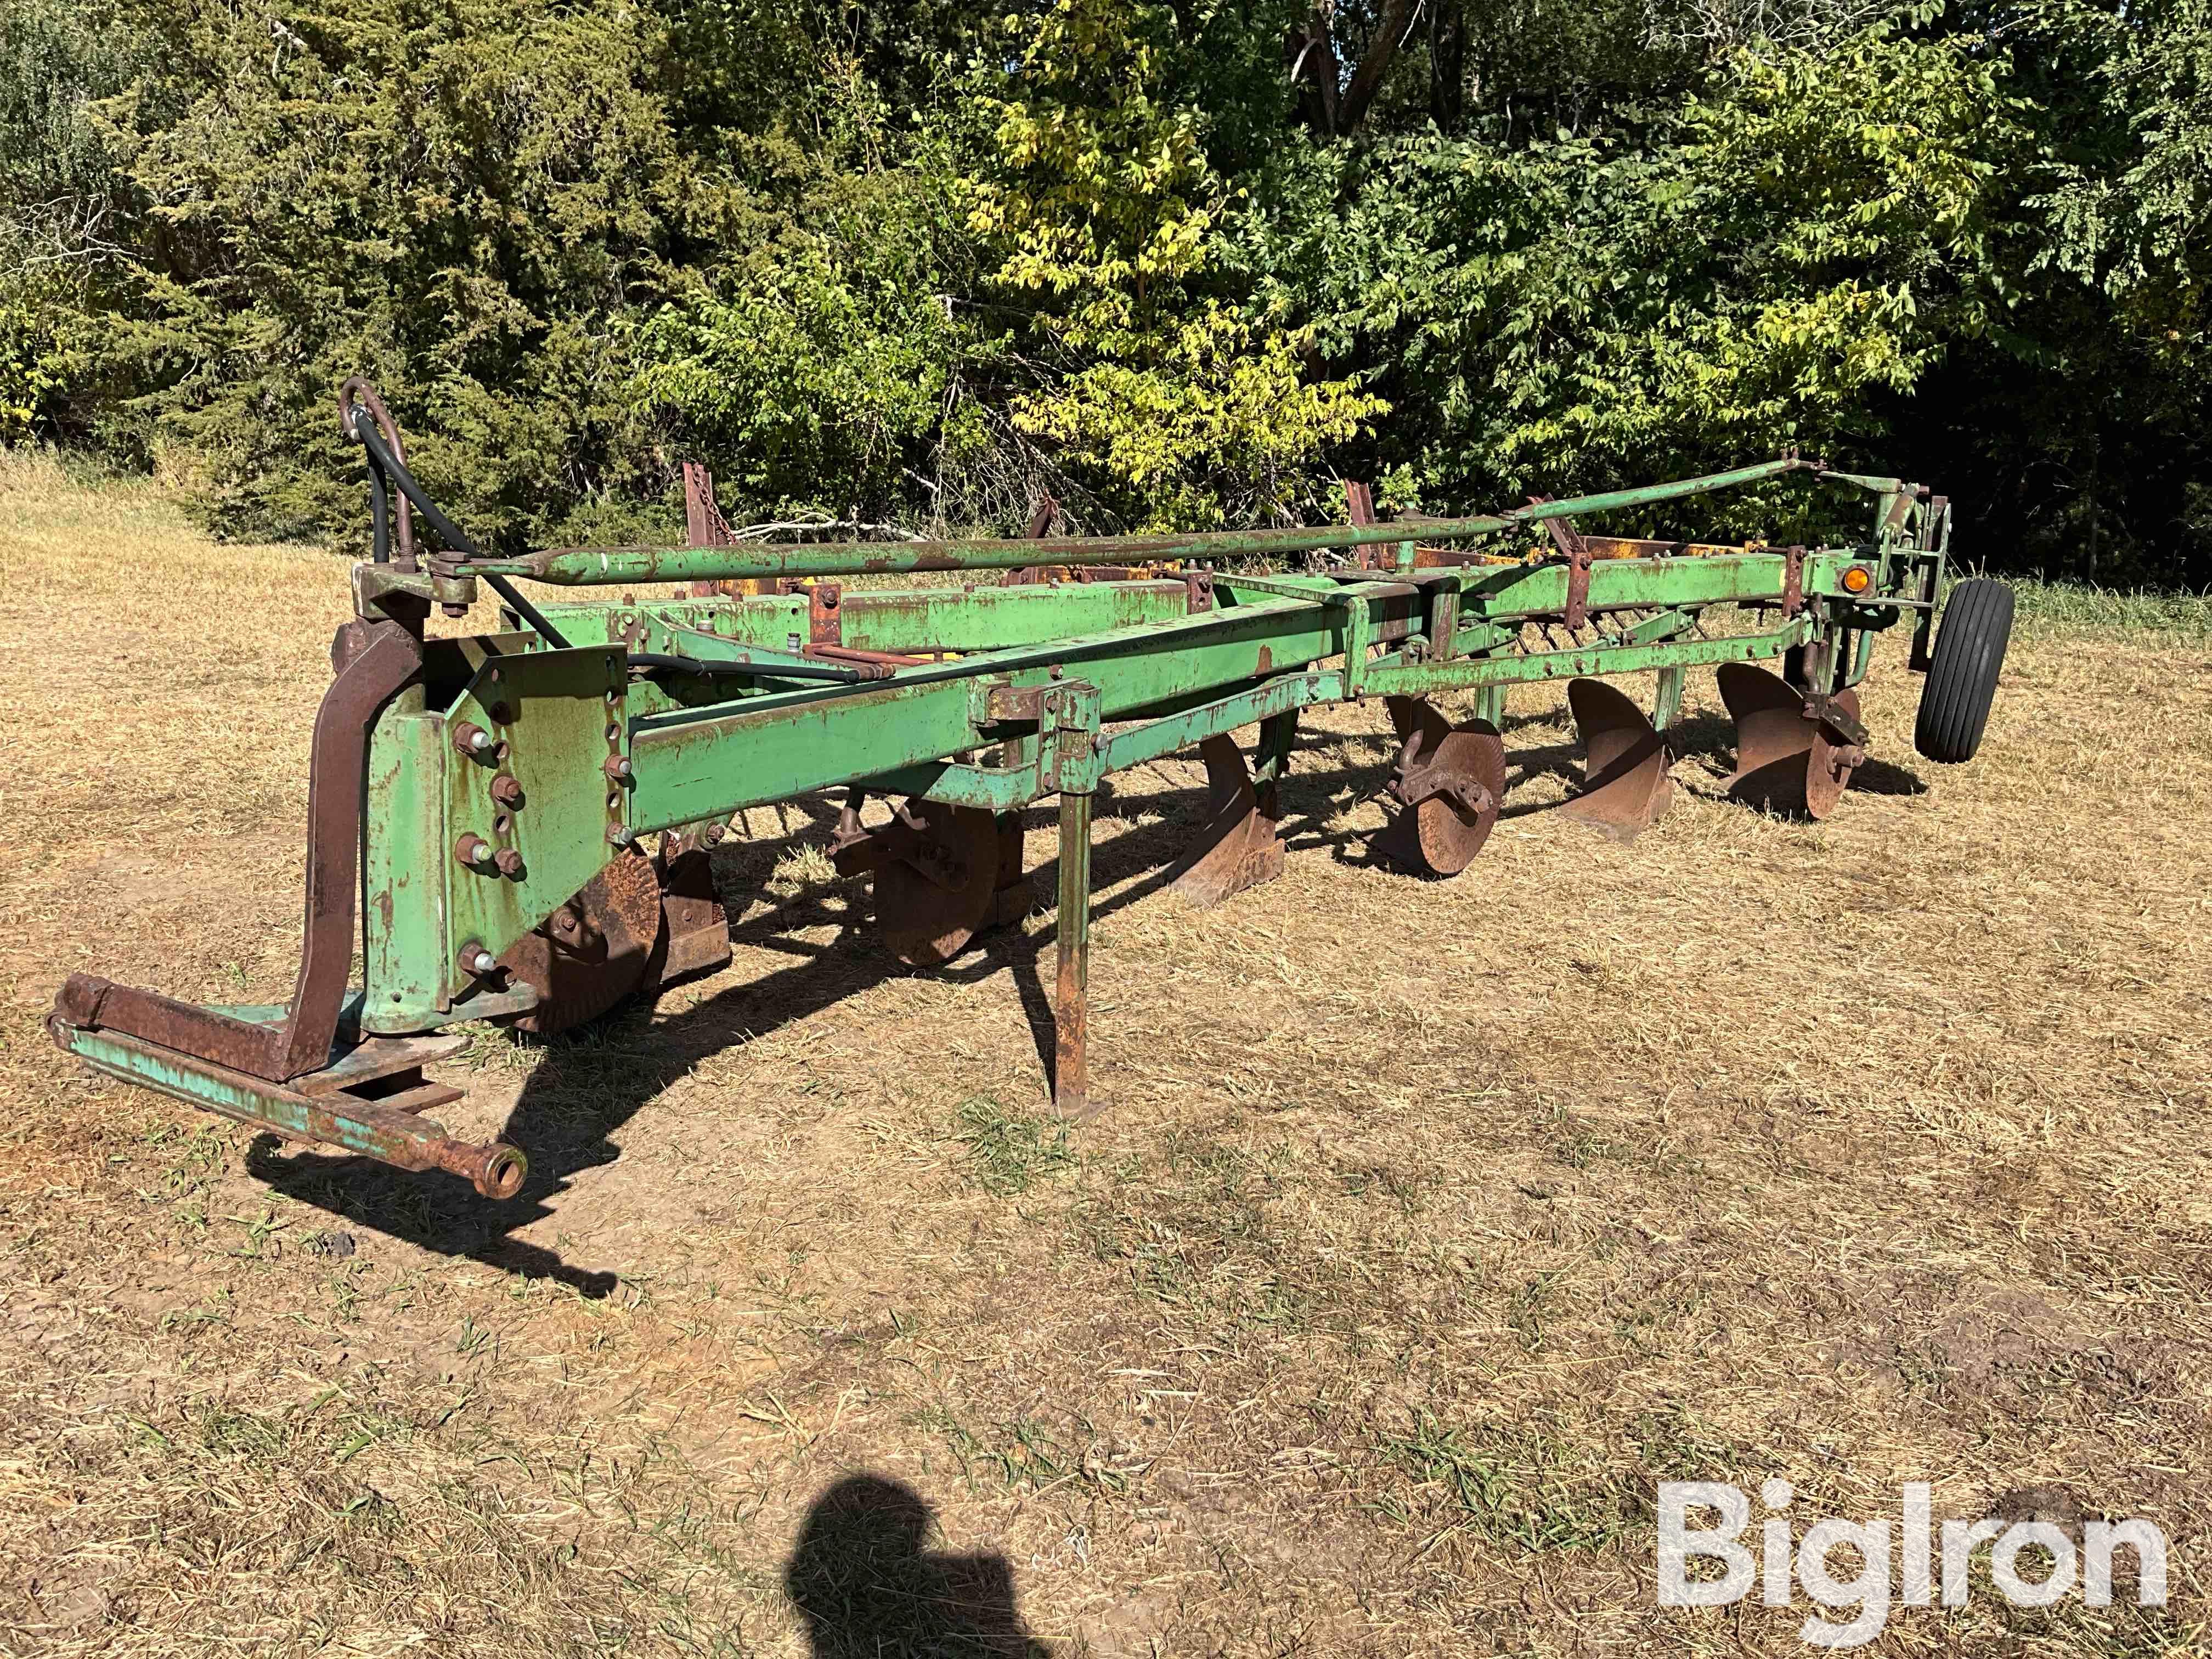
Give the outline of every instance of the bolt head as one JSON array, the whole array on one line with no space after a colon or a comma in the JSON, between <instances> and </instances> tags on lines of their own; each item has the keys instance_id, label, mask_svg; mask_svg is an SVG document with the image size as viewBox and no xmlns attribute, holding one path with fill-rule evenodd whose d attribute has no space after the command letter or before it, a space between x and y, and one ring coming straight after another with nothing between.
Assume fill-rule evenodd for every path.
<instances>
[{"instance_id":1,"label":"bolt head","mask_svg":"<svg viewBox=\"0 0 2212 1659\"><path fill-rule=\"evenodd\" d=\"M501 848L495 854L494 862L500 873L507 878L517 878L522 872L525 864L521 855L514 848Z\"/></svg>"},{"instance_id":2,"label":"bolt head","mask_svg":"<svg viewBox=\"0 0 2212 1659\"><path fill-rule=\"evenodd\" d=\"M479 948L468 958L467 965L471 972L480 975L489 973L497 965L496 960L488 951Z\"/></svg>"},{"instance_id":3,"label":"bolt head","mask_svg":"<svg viewBox=\"0 0 2212 1659\"><path fill-rule=\"evenodd\" d=\"M511 775L503 774L494 779L489 789L492 798L501 805L513 806L518 805L522 798L523 791L519 780Z\"/></svg>"},{"instance_id":4,"label":"bolt head","mask_svg":"<svg viewBox=\"0 0 2212 1659\"><path fill-rule=\"evenodd\" d=\"M631 831L625 824L616 823L608 825L606 838L610 844L621 848L626 848L632 840Z\"/></svg>"}]
</instances>

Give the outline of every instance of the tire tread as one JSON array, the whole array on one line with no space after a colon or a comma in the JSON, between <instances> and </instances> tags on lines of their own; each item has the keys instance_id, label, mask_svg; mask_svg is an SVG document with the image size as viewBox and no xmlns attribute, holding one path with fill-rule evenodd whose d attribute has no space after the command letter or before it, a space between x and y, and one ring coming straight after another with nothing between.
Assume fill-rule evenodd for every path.
<instances>
[{"instance_id":1,"label":"tire tread","mask_svg":"<svg viewBox=\"0 0 2212 1659\"><path fill-rule=\"evenodd\" d=\"M1984 578L1971 578L1956 584L1942 615L1919 706L1914 744L1920 755L1942 764L1960 763L1973 758L1984 738L2014 618L2014 598L2008 584Z\"/></svg>"}]
</instances>

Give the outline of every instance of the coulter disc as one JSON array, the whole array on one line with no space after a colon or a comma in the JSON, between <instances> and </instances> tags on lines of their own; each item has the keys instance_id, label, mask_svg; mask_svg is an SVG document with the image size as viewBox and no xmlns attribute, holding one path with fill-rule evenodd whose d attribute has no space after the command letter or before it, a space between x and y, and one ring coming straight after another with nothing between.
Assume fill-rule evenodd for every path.
<instances>
[{"instance_id":1,"label":"coulter disc","mask_svg":"<svg viewBox=\"0 0 2212 1659\"><path fill-rule=\"evenodd\" d=\"M1635 702L1614 686L1595 678L1577 678L1568 684L1569 701L1586 754L1586 779L1582 791L1559 808L1561 814L1624 842L1631 841L1664 814L1672 797L1671 755L1667 743Z\"/></svg>"},{"instance_id":2,"label":"coulter disc","mask_svg":"<svg viewBox=\"0 0 2212 1659\"><path fill-rule=\"evenodd\" d=\"M1804 694L1775 674L1744 662L1721 665L1717 673L1723 698L1736 724L1739 764L1726 786L1738 799L1766 810L1817 819L1826 817L1840 800L1860 755L1858 750L1836 743L1822 723L1804 717ZM1856 719L1858 713L1857 692L1848 690L1833 694L1832 705Z\"/></svg>"},{"instance_id":3,"label":"coulter disc","mask_svg":"<svg viewBox=\"0 0 2212 1659\"><path fill-rule=\"evenodd\" d=\"M513 1021L518 1029L545 1035L559 1031L602 1015L641 984L656 967L663 938L662 890L652 860L633 848L617 857L540 927L515 943L499 960L512 981L535 986L541 999L538 1006Z\"/></svg>"},{"instance_id":4,"label":"coulter disc","mask_svg":"<svg viewBox=\"0 0 2212 1659\"><path fill-rule=\"evenodd\" d=\"M1425 700L1388 698L1390 717L1403 742L1393 776L1392 793L1413 800L1376 839L1374 846L1388 860L1408 872L1435 877L1455 876L1478 854L1498 821L1505 790L1504 750L1501 737L1489 723L1473 720L1454 727ZM1448 790L1427 793L1424 783L1453 784Z\"/></svg>"},{"instance_id":5,"label":"coulter disc","mask_svg":"<svg viewBox=\"0 0 2212 1659\"><path fill-rule=\"evenodd\" d=\"M1208 796L1204 820L1193 845L1172 868L1172 886L1188 903L1207 908L1251 886L1280 875L1285 856L1275 819L1262 811L1245 762L1232 737L1218 733L1201 741L1200 750L1208 774Z\"/></svg>"},{"instance_id":6,"label":"coulter disc","mask_svg":"<svg viewBox=\"0 0 2212 1659\"><path fill-rule=\"evenodd\" d=\"M889 857L875 874L873 890L878 925L886 945L899 960L911 967L933 967L957 955L992 917L1000 854L1001 831L992 813L986 809L947 805L915 798L906 809L920 829L923 859Z\"/></svg>"}]
</instances>

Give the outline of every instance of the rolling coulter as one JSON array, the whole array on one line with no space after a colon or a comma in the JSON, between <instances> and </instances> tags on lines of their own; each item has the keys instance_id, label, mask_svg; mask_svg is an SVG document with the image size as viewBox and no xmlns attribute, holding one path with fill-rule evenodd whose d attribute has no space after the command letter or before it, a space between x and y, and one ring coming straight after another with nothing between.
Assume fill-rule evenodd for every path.
<instances>
[{"instance_id":1,"label":"rolling coulter","mask_svg":"<svg viewBox=\"0 0 2212 1659\"><path fill-rule=\"evenodd\" d=\"M1966 761L1980 742L2012 618L2009 592L1990 581L1954 584L1939 629L1950 513L1922 487L1787 458L1725 473L1456 519L1378 523L1357 485L1343 526L1134 538L1031 538L904 544L729 544L694 479L690 545L484 556L421 491L374 392L349 382L340 418L368 458L375 556L351 567L356 617L338 630L312 743L302 966L287 1006L200 1006L80 973L64 984L49 1021L56 1042L103 1072L300 1140L326 1142L406 1169L453 1170L495 1199L522 1188L524 1150L453 1139L428 1115L462 1093L424 1077L478 1019L552 1032L731 957L709 853L740 810L832 791L836 867L871 876L882 944L903 963L927 969L1029 909L1018 813L1049 796L1059 811L1055 1106L1087 1110L1087 957L1092 797L1107 775L1195 747L1208 775L1205 811L1173 883L1191 902L1216 904L1281 871L1278 798L1304 708L1381 698L1397 740L1378 854L1413 876L1452 877L1476 858L1507 790L1500 720L1510 687L1562 681L1587 756L1583 786L1559 811L1613 836L1633 837L1667 810L1674 726L1688 672L1713 667L1739 739L1730 793L1762 808L1818 818L1834 810L1866 748L1857 695L1877 632L1905 623L1923 685L1916 744L1932 760ZM1820 548L1643 541L1583 528L1607 514L1788 477L1863 494L1873 512L1867 541ZM507 632L440 638L430 615L460 616L487 585L506 605ZM1432 699L1472 692L1473 717L1453 721ZM516 582L579 591L540 609ZM1656 675L1648 708L1616 681ZM685 584L672 599L635 596L643 584ZM902 586L873 580L919 572L955 576ZM1257 726L1250 760L1231 734ZM417 551L417 516L439 545Z\"/></svg>"}]
</instances>

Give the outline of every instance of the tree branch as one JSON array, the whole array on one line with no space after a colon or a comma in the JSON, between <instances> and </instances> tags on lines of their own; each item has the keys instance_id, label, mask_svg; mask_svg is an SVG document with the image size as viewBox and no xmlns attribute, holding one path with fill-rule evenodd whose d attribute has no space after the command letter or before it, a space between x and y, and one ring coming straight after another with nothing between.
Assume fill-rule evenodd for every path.
<instances>
[{"instance_id":1,"label":"tree branch","mask_svg":"<svg viewBox=\"0 0 2212 1659\"><path fill-rule=\"evenodd\" d=\"M1400 41L1407 33L1413 9L1413 0L1387 0L1367 50L1337 106L1334 129L1339 134L1350 133L1360 125L1395 54Z\"/></svg>"}]
</instances>

